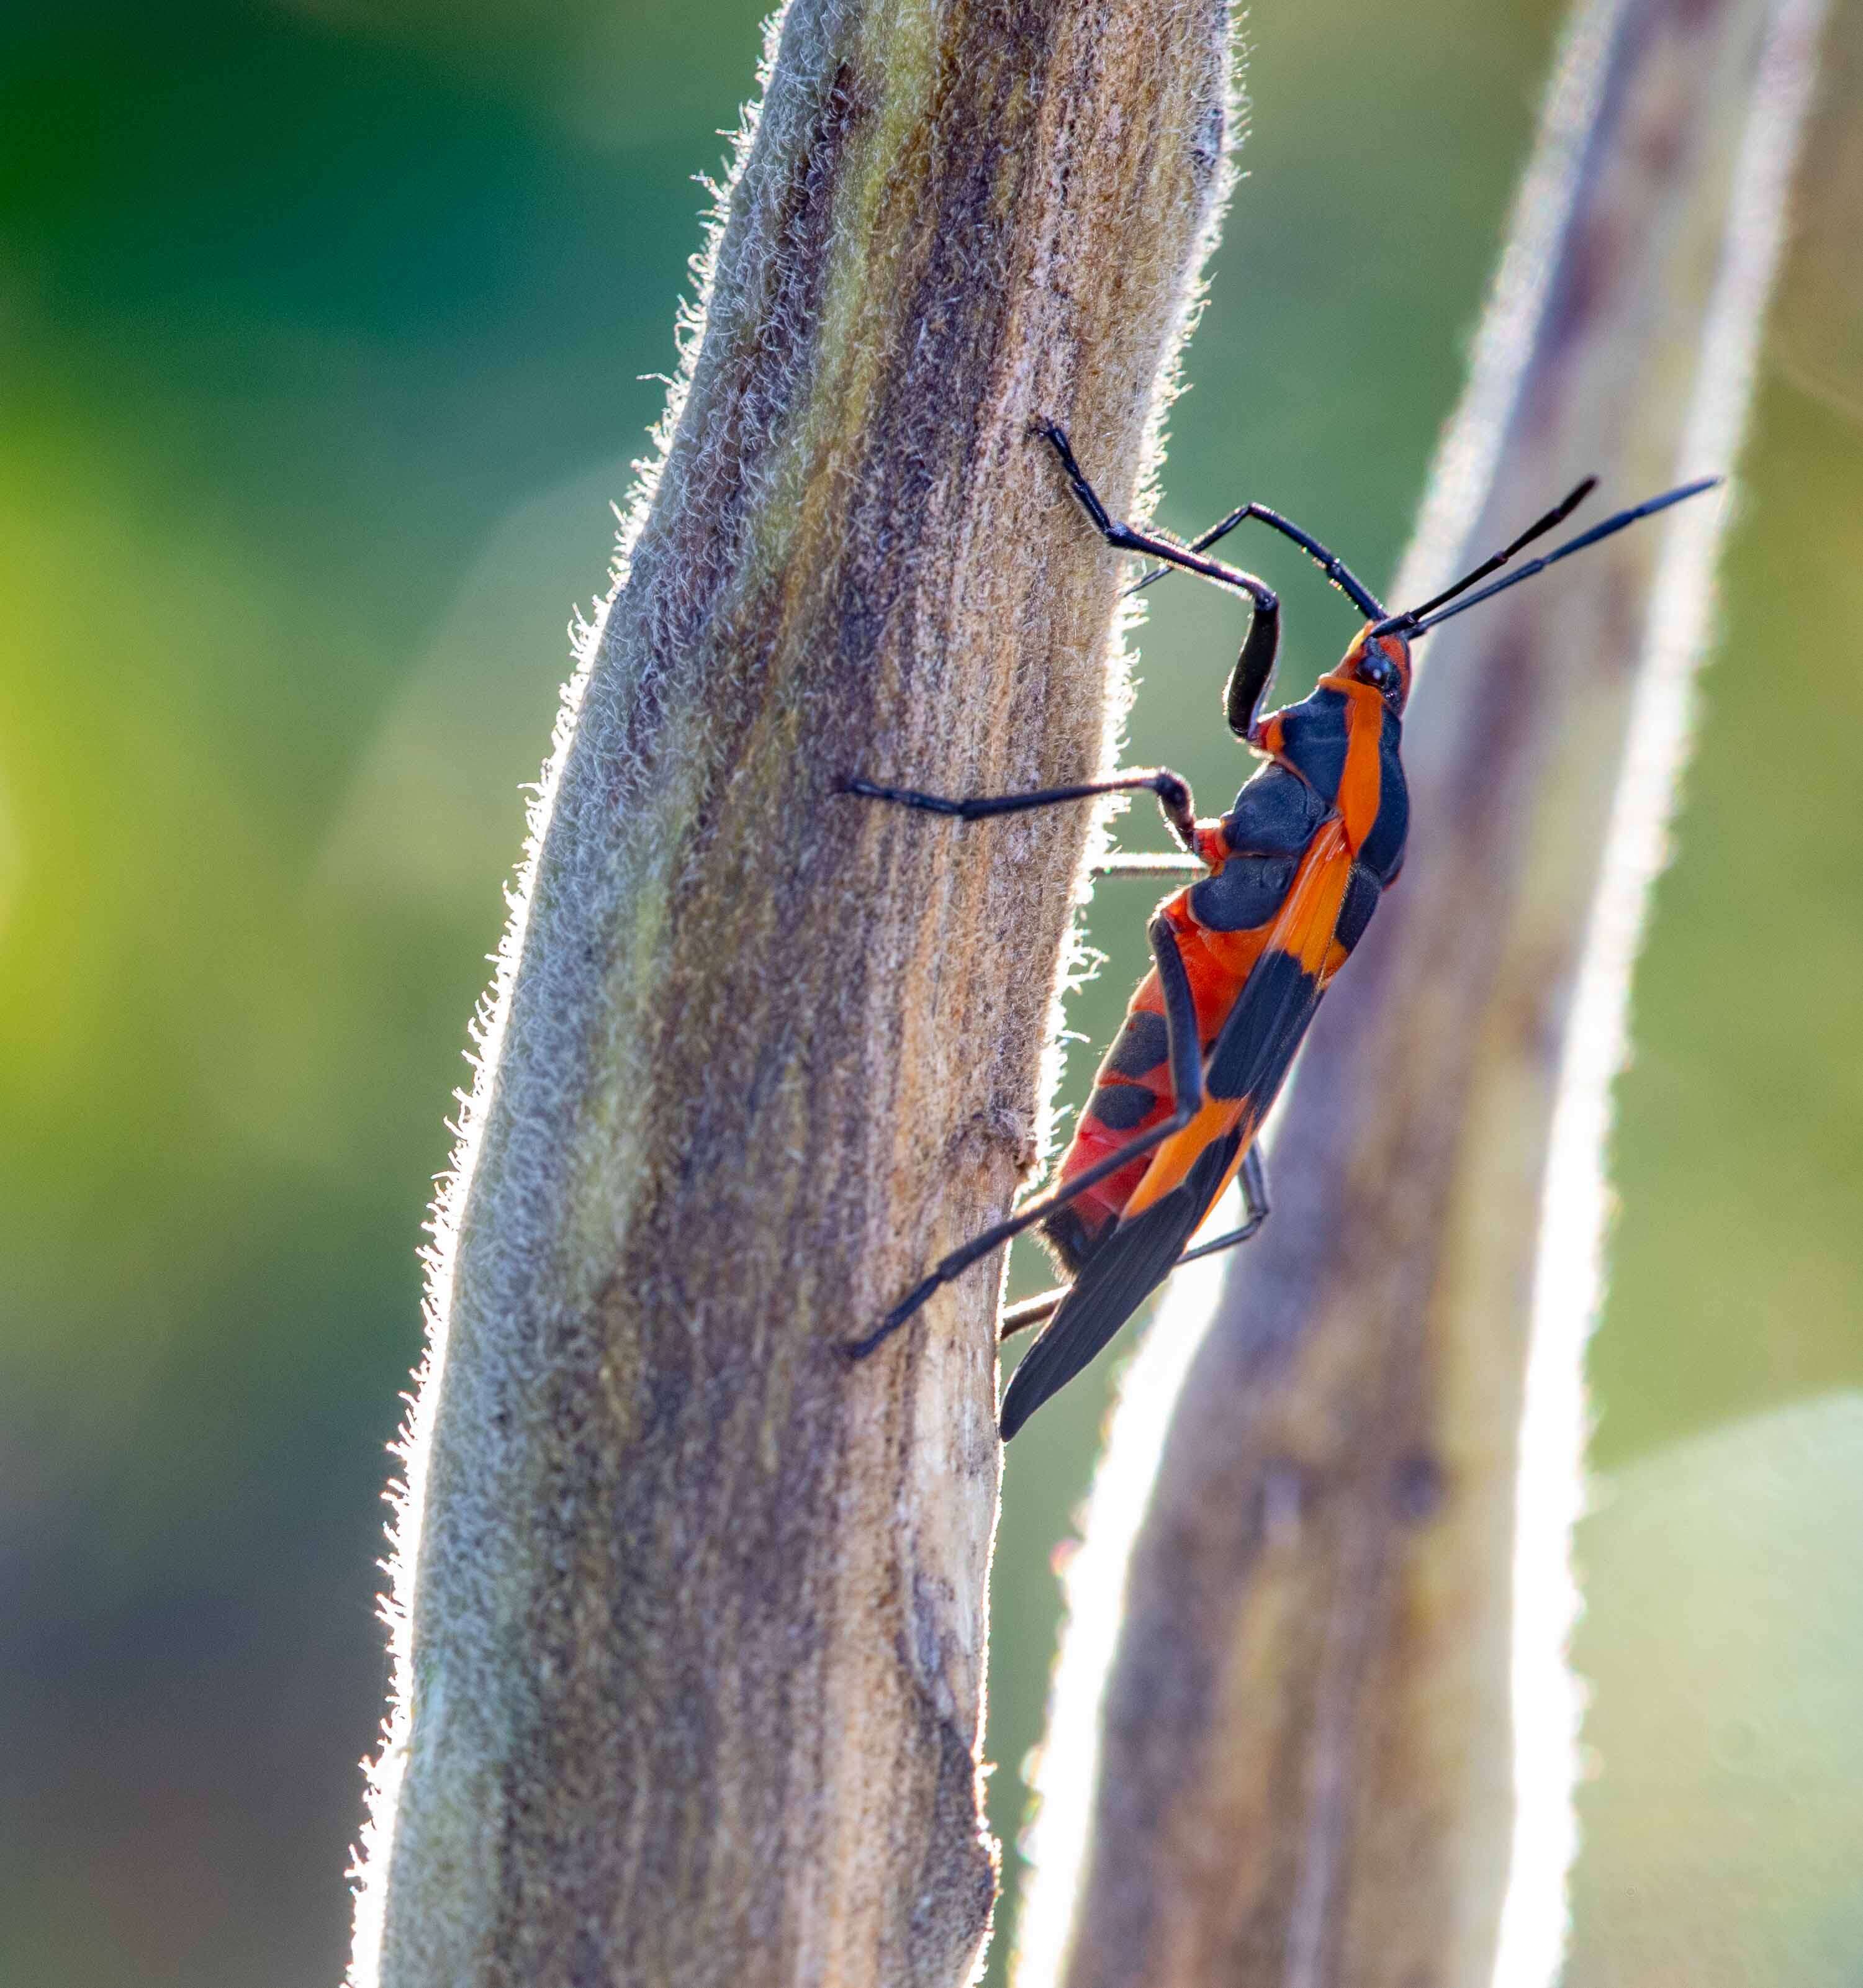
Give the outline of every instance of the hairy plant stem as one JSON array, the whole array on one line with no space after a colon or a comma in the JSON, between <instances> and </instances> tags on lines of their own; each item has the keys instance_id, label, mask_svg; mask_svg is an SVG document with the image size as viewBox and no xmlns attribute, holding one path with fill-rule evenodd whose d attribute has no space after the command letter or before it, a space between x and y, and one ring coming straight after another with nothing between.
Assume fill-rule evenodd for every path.
<instances>
[{"instance_id":1,"label":"hairy plant stem","mask_svg":"<svg viewBox=\"0 0 1863 1988\"><path fill-rule=\"evenodd\" d=\"M395 1699L366 1837L353 1980L357 1988L610 1983L958 1983L975 1966L996 1886L978 1797L987 1570L998 1479L990 1276L958 1284L886 1353L857 1368L840 1354L933 1256L1003 1210L1040 1146L1037 1098L1088 812L972 828L880 811L837 791L854 773L960 793L1078 779L1100 766L1122 688L1107 658L1121 565L1084 526L1030 421L1060 418L1116 504L1141 501L1167 381L1224 191L1230 53L1223 0L793 0L773 28L762 107L742 140L664 437L627 529L624 576L590 638L544 779L431 1266L430 1356L411 1424L395 1561Z\"/></svg>"}]
</instances>

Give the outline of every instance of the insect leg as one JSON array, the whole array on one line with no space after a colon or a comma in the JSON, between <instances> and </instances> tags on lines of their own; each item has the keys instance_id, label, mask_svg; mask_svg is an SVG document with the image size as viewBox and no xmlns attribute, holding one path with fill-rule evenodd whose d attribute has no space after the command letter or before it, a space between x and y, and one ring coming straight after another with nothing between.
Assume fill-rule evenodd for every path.
<instances>
[{"instance_id":1,"label":"insect leg","mask_svg":"<svg viewBox=\"0 0 1863 1988\"><path fill-rule=\"evenodd\" d=\"M1240 1182L1247 1219L1241 1226L1184 1252L1172 1266L1173 1270L1249 1241L1258 1231L1270 1212L1265 1167L1258 1146L1251 1146L1243 1163ZM999 1320L999 1340L1003 1342L1023 1330L1045 1322L1057 1310L1072 1286L1063 1285L1006 1308Z\"/></svg>"},{"instance_id":2,"label":"insect leg","mask_svg":"<svg viewBox=\"0 0 1863 1988\"><path fill-rule=\"evenodd\" d=\"M1004 1309L999 1320L999 1342L1003 1343L1023 1330L1044 1323L1057 1310L1073 1286L1063 1284Z\"/></svg>"},{"instance_id":3,"label":"insect leg","mask_svg":"<svg viewBox=\"0 0 1863 1988\"><path fill-rule=\"evenodd\" d=\"M1208 866L1199 858L1181 853L1111 852L1091 866L1091 873L1096 876L1153 877L1200 877L1209 874Z\"/></svg>"},{"instance_id":4,"label":"insect leg","mask_svg":"<svg viewBox=\"0 0 1863 1988\"><path fill-rule=\"evenodd\" d=\"M1171 1114L1111 1154L946 1256L885 1316L871 1333L844 1348L850 1358L865 1358L910 1320L937 1290L975 1263L1188 1125L1204 1103L1203 1058L1194 1000L1175 934L1168 921L1160 916L1151 921L1150 936L1164 1002L1175 1107Z\"/></svg>"},{"instance_id":5,"label":"insect leg","mask_svg":"<svg viewBox=\"0 0 1863 1988\"><path fill-rule=\"evenodd\" d=\"M1254 614L1226 691L1226 712L1232 732L1244 739L1273 676L1278 648L1280 612L1277 595L1259 578L1165 538L1112 519L1078 465L1064 432L1052 422L1038 421L1034 428L1053 445L1076 495L1106 541L1119 549L1149 555L1247 596Z\"/></svg>"},{"instance_id":6,"label":"insect leg","mask_svg":"<svg viewBox=\"0 0 1863 1988\"><path fill-rule=\"evenodd\" d=\"M1176 1261L1175 1267L1227 1249L1250 1240L1258 1232L1270 1212L1265 1165L1257 1144L1251 1146L1243 1161L1239 1180L1246 1219L1239 1227L1185 1251Z\"/></svg>"},{"instance_id":7,"label":"insect leg","mask_svg":"<svg viewBox=\"0 0 1863 1988\"><path fill-rule=\"evenodd\" d=\"M1166 767L1110 776L1102 779L1004 796L952 798L884 785L856 777L844 782L840 791L859 797L880 800L970 821L1023 812L1074 800L1121 792L1145 790L1153 793L1170 826L1188 850L1195 850L1195 812L1190 787L1182 777Z\"/></svg>"},{"instance_id":8,"label":"insect leg","mask_svg":"<svg viewBox=\"0 0 1863 1988\"><path fill-rule=\"evenodd\" d=\"M1034 429L1053 445L1077 499L1107 542L1121 549L1147 554L1247 596L1261 615L1278 615L1278 599L1273 590L1257 577L1220 561L1205 558L1199 552L1162 536L1113 519L1077 463L1065 432L1050 421L1037 421Z\"/></svg>"},{"instance_id":9,"label":"insect leg","mask_svg":"<svg viewBox=\"0 0 1863 1988\"><path fill-rule=\"evenodd\" d=\"M1188 542L1188 550L1199 553L1250 519L1262 522L1300 546L1334 583L1371 620L1382 620L1385 609L1343 562L1322 543L1287 519L1266 505L1252 502L1240 506L1214 526ZM1169 566L1158 566L1145 573L1128 591L1134 593L1167 575Z\"/></svg>"}]
</instances>

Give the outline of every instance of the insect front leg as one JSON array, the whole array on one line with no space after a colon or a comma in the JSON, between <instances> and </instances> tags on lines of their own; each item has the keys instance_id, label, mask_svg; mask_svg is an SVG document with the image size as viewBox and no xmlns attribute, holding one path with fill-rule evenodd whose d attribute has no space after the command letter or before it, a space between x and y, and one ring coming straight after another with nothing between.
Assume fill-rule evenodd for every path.
<instances>
[{"instance_id":1,"label":"insect front leg","mask_svg":"<svg viewBox=\"0 0 1863 1988\"><path fill-rule=\"evenodd\" d=\"M1107 543L1120 549L1150 556L1247 597L1258 614L1278 621L1278 598L1273 590L1257 576L1205 556L1164 536L1113 518L1078 464L1065 432L1051 421L1034 423L1034 431L1046 438L1055 451L1076 497Z\"/></svg>"},{"instance_id":2,"label":"insect front leg","mask_svg":"<svg viewBox=\"0 0 1863 1988\"><path fill-rule=\"evenodd\" d=\"M1117 549L1148 555L1246 596L1252 604L1253 617L1226 692L1226 712L1231 729L1239 737L1246 738L1255 710L1266 693L1278 653L1279 605L1277 595L1259 578L1153 532L1113 519L1077 463L1064 431L1051 421L1037 421L1034 429L1053 446L1074 494L1104 538Z\"/></svg>"},{"instance_id":3,"label":"insect front leg","mask_svg":"<svg viewBox=\"0 0 1863 1988\"><path fill-rule=\"evenodd\" d=\"M1171 1267L1174 1270L1196 1260L1226 1250L1251 1240L1270 1213L1265 1165L1258 1145L1252 1145L1243 1159L1240 1172L1240 1186L1246 1218L1242 1226L1184 1252ZM1062 1286L1005 1308L999 1320L999 1341L1005 1341L1023 1330L1044 1323L1059 1307L1071 1286Z\"/></svg>"},{"instance_id":4,"label":"insect front leg","mask_svg":"<svg viewBox=\"0 0 1863 1988\"><path fill-rule=\"evenodd\" d=\"M877 783L860 777L845 781L839 791L860 798L877 800L969 821L1017 813L1075 800L1119 793L1144 790L1153 793L1167 820L1187 850L1195 850L1195 818L1193 798L1188 783L1169 768L1158 768L1110 776L1102 779L1002 796L953 798Z\"/></svg>"},{"instance_id":5,"label":"insect front leg","mask_svg":"<svg viewBox=\"0 0 1863 1988\"><path fill-rule=\"evenodd\" d=\"M1336 554L1312 535L1270 508L1253 502L1239 506L1187 544L1191 553L1201 553L1250 519L1264 523L1302 548L1331 582L1347 596L1358 610L1375 621L1385 619L1385 608ZM1134 593L1166 576L1172 568L1162 565L1148 570L1127 591Z\"/></svg>"},{"instance_id":6,"label":"insect front leg","mask_svg":"<svg viewBox=\"0 0 1863 1988\"><path fill-rule=\"evenodd\" d=\"M865 1337L843 1349L853 1359L865 1358L908 1323L936 1291L976 1263L1190 1124L1204 1101L1203 1056L1194 999L1175 931L1161 915L1151 921L1150 938L1163 999L1175 1107L1171 1114L1114 1151L945 1256Z\"/></svg>"}]
</instances>

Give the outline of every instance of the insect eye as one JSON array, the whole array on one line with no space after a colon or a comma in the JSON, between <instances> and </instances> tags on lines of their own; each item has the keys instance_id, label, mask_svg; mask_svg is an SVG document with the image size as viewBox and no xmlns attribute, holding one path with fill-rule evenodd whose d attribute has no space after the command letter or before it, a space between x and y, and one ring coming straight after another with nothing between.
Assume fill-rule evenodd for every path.
<instances>
[{"instance_id":1,"label":"insect eye","mask_svg":"<svg viewBox=\"0 0 1863 1988\"><path fill-rule=\"evenodd\" d=\"M1361 658L1358 674L1361 679L1383 694L1388 695L1397 686L1397 671L1388 658L1380 653L1372 650Z\"/></svg>"}]
</instances>

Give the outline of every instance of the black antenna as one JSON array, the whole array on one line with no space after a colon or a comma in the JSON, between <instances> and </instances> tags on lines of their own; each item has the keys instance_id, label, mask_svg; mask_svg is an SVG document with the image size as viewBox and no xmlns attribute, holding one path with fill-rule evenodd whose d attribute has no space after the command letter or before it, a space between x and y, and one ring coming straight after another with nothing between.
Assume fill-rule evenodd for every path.
<instances>
[{"instance_id":1,"label":"black antenna","mask_svg":"<svg viewBox=\"0 0 1863 1988\"><path fill-rule=\"evenodd\" d=\"M1401 633L1407 637L1420 633L1533 576L1556 563L1617 532L1632 523L1719 485L1723 478L1711 475L1682 485L1614 515L1507 576L1445 607L1441 604L1452 598L1484 570L1493 570L1498 559L1432 601L1376 625L1372 634ZM1587 486L1584 486L1550 516L1555 519L1567 512ZM1543 522L1525 536L1529 539L1544 527Z\"/></svg>"},{"instance_id":2,"label":"black antenna","mask_svg":"<svg viewBox=\"0 0 1863 1988\"><path fill-rule=\"evenodd\" d=\"M1595 486L1598 478L1593 475L1584 478L1561 502L1535 522L1502 550L1486 560L1439 595L1405 613L1404 619L1412 623L1449 601L1504 565L1527 545L1564 521Z\"/></svg>"}]
</instances>

